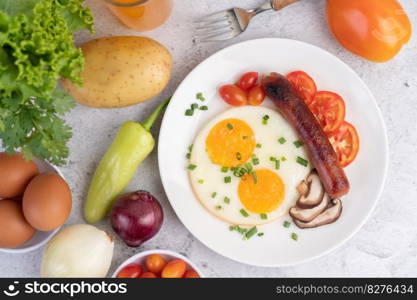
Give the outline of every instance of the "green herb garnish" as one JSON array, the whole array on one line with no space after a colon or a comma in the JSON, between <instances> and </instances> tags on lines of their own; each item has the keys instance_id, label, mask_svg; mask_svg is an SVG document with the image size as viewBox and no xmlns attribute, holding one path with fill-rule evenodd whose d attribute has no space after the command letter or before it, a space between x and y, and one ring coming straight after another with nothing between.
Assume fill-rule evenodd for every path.
<instances>
[{"instance_id":1,"label":"green herb garnish","mask_svg":"<svg viewBox=\"0 0 417 300\"><path fill-rule=\"evenodd\" d=\"M229 176L225 177L224 178L224 182L226 183L230 183L231 181L231 177Z\"/></svg>"},{"instance_id":2,"label":"green herb garnish","mask_svg":"<svg viewBox=\"0 0 417 300\"><path fill-rule=\"evenodd\" d=\"M191 109L187 109L185 112L185 116L193 116L194 112L195 111Z\"/></svg>"},{"instance_id":3,"label":"green herb garnish","mask_svg":"<svg viewBox=\"0 0 417 300\"><path fill-rule=\"evenodd\" d=\"M233 129L233 125L229 123L226 124L228 125L226 125L229 130L232 130Z\"/></svg>"},{"instance_id":4,"label":"green herb garnish","mask_svg":"<svg viewBox=\"0 0 417 300\"><path fill-rule=\"evenodd\" d=\"M262 237L264 234L265 233L261 232L257 234L258 237Z\"/></svg>"},{"instance_id":5,"label":"green herb garnish","mask_svg":"<svg viewBox=\"0 0 417 300\"><path fill-rule=\"evenodd\" d=\"M203 111L207 111L208 110L208 106L204 106L206 105L203 106L202 105L199 109Z\"/></svg>"},{"instance_id":6,"label":"green herb garnish","mask_svg":"<svg viewBox=\"0 0 417 300\"><path fill-rule=\"evenodd\" d=\"M198 108L200 106L196 103L192 103L194 104L191 104L191 109L194 110Z\"/></svg>"},{"instance_id":7,"label":"green herb garnish","mask_svg":"<svg viewBox=\"0 0 417 300\"><path fill-rule=\"evenodd\" d=\"M262 123L263 125L267 125L269 118L270 118L269 115L264 115L263 118Z\"/></svg>"},{"instance_id":8,"label":"green herb garnish","mask_svg":"<svg viewBox=\"0 0 417 300\"><path fill-rule=\"evenodd\" d=\"M251 237L257 233L257 227L255 226L250 229L249 230L245 235L244 239L246 239L246 240L251 238Z\"/></svg>"},{"instance_id":9,"label":"green herb garnish","mask_svg":"<svg viewBox=\"0 0 417 300\"><path fill-rule=\"evenodd\" d=\"M242 156L241 158L241 153L239 152L237 152L236 155L237 160L241 160Z\"/></svg>"},{"instance_id":10,"label":"green herb garnish","mask_svg":"<svg viewBox=\"0 0 417 300\"><path fill-rule=\"evenodd\" d=\"M203 184L204 182L204 180L203 179L199 179L198 182L199 184Z\"/></svg>"},{"instance_id":11,"label":"green herb garnish","mask_svg":"<svg viewBox=\"0 0 417 300\"><path fill-rule=\"evenodd\" d=\"M278 141L281 145L282 144L286 143L287 140L283 137L282 137L278 139Z\"/></svg>"},{"instance_id":12,"label":"green herb garnish","mask_svg":"<svg viewBox=\"0 0 417 300\"><path fill-rule=\"evenodd\" d=\"M308 160L305 160L305 159L298 156L297 157L296 162L300 164L301 165L305 166L306 168L308 165Z\"/></svg>"},{"instance_id":13,"label":"green herb garnish","mask_svg":"<svg viewBox=\"0 0 417 300\"><path fill-rule=\"evenodd\" d=\"M289 221L285 221L284 220L283 225L285 228L289 228L291 224Z\"/></svg>"},{"instance_id":14,"label":"green herb garnish","mask_svg":"<svg viewBox=\"0 0 417 300\"><path fill-rule=\"evenodd\" d=\"M283 161L283 162L287 160L287 158L283 156L282 158L281 156L281 161Z\"/></svg>"},{"instance_id":15,"label":"green herb garnish","mask_svg":"<svg viewBox=\"0 0 417 300\"><path fill-rule=\"evenodd\" d=\"M197 166L193 164L189 164L187 167L187 169L192 170L196 169L197 167Z\"/></svg>"},{"instance_id":16,"label":"green herb garnish","mask_svg":"<svg viewBox=\"0 0 417 300\"><path fill-rule=\"evenodd\" d=\"M303 146L303 142L299 141L296 141L292 143L294 144L296 148L301 148L299 147Z\"/></svg>"},{"instance_id":17,"label":"green herb garnish","mask_svg":"<svg viewBox=\"0 0 417 300\"><path fill-rule=\"evenodd\" d=\"M226 197L224 197L224 202L227 204L231 203L230 202L230 198Z\"/></svg>"},{"instance_id":18,"label":"green herb garnish","mask_svg":"<svg viewBox=\"0 0 417 300\"><path fill-rule=\"evenodd\" d=\"M253 166L254 165L259 165L260 161L259 158L255 157L252 159Z\"/></svg>"},{"instance_id":19,"label":"green herb garnish","mask_svg":"<svg viewBox=\"0 0 417 300\"><path fill-rule=\"evenodd\" d=\"M222 206L220 205L218 205L216 206L215 207L216 210L221 210L222 208Z\"/></svg>"},{"instance_id":20,"label":"green herb garnish","mask_svg":"<svg viewBox=\"0 0 417 300\"><path fill-rule=\"evenodd\" d=\"M217 194L217 192L213 192L211 195L212 198L215 198Z\"/></svg>"},{"instance_id":21,"label":"green herb garnish","mask_svg":"<svg viewBox=\"0 0 417 300\"><path fill-rule=\"evenodd\" d=\"M241 209L240 208L240 212L244 217L248 217L250 215L245 211L247 210Z\"/></svg>"},{"instance_id":22,"label":"green herb garnish","mask_svg":"<svg viewBox=\"0 0 417 300\"><path fill-rule=\"evenodd\" d=\"M200 92L196 94L196 99L203 101L207 100L204 98L206 97L204 97L202 92Z\"/></svg>"},{"instance_id":23,"label":"green herb garnish","mask_svg":"<svg viewBox=\"0 0 417 300\"><path fill-rule=\"evenodd\" d=\"M256 148L261 148L262 146L262 144L258 143L256 144Z\"/></svg>"},{"instance_id":24,"label":"green herb garnish","mask_svg":"<svg viewBox=\"0 0 417 300\"><path fill-rule=\"evenodd\" d=\"M230 170L229 169L228 167L222 167L221 170L221 172L226 173Z\"/></svg>"},{"instance_id":25,"label":"green herb garnish","mask_svg":"<svg viewBox=\"0 0 417 300\"><path fill-rule=\"evenodd\" d=\"M298 235L296 233L292 233L291 236L291 238L295 241L299 240L298 239Z\"/></svg>"},{"instance_id":26,"label":"green herb garnish","mask_svg":"<svg viewBox=\"0 0 417 300\"><path fill-rule=\"evenodd\" d=\"M261 219L266 220L268 218L267 214L263 213L261 214L260 215Z\"/></svg>"},{"instance_id":27,"label":"green herb garnish","mask_svg":"<svg viewBox=\"0 0 417 300\"><path fill-rule=\"evenodd\" d=\"M276 159L278 160L275 160L275 169L278 170L280 169L280 160Z\"/></svg>"},{"instance_id":28,"label":"green herb garnish","mask_svg":"<svg viewBox=\"0 0 417 300\"><path fill-rule=\"evenodd\" d=\"M190 159L191 155L190 153L187 153L186 156L187 159Z\"/></svg>"}]
</instances>

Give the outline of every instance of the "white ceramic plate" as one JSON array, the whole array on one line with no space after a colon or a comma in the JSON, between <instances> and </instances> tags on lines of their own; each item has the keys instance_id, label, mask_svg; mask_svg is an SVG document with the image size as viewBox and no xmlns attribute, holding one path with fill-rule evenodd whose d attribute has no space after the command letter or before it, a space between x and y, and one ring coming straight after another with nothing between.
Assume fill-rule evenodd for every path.
<instances>
[{"instance_id":1,"label":"white ceramic plate","mask_svg":"<svg viewBox=\"0 0 417 300\"><path fill-rule=\"evenodd\" d=\"M338 58L315 46L294 40L269 38L249 41L234 45L215 54L203 62L192 71L177 89L165 114L159 138L159 168L166 193L177 215L190 232L209 248L231 259L247 264L272 267L294 265L326 254L349 239L364 223L371 213L381 193L386 175L388 162L388 148L386 132L380 111L372 94L357 74ZM190 185L186 170L187 162L185 156L197 133L205 123L229 107L217 96L217 89L219 85L236 81L241 74L248 71L259 71L262 75L273 71L285 74L295 70L304 70L314 78L319 90L329 90L339 93L345 99L347 110L346 119L355 125L360 135L360 151L355 161L345 169L351 184L351 191L343 200L343 214L336 223L318 228L305 230L298 229L293 225L288 229L281 226L284 220L289 220L288 216L258 229L266 234L262 237L254 237L247 241L243 241L241 236L228 230L229 225L218 219L205 210L196 198ZM193 103L197 92L203 92L209 111L198 111L191 117L184 116L184 111ZM289 237L292 232L299 234L297 243ZM273 107L268 99L264 105Z\"/></svg>"},{"instance_id":2,"label":"white ceramic plate","mask_svg":"<svg viewBox=\"0 0 417 300\"><path fill-rule=\"evenodd\" d=\"M12 249L4 248L0 248L0 252L16 254L21 253L27 253L35 250L41 247L47 243L60 229L60 227L52 231L44 232L40 231L36 231L35 235L31 239L21 246L17 248ZM38 167L40 173L56 173L62 177L65 180L64 176L59 169L55 166L49 163L39 159L35 158L33 160ZM0 200L1 202L1 197Z\"/></svg>"},{"instance_id":3,"label":"white ceramic plate","mask_svg":"<svg viewBox=\"0 0 417 300\"><path fill-rule=\"evenodd\" d=\"M152 254L158 254L162 256L167 262L174 259L180 259L184 261L187 265L187 269L192 269L197 272L200 278L204 278L203 274L197 267L197 266L184 256L169 250L163 250L158 249L154 250L150 250L138 253L129 258L122 263L116 270L111 277L113 278L117 277L117 275L122 269L128 265L133 263L137 263L143 265L145 261L146 257Z\"/></svg>"}]
</instances>

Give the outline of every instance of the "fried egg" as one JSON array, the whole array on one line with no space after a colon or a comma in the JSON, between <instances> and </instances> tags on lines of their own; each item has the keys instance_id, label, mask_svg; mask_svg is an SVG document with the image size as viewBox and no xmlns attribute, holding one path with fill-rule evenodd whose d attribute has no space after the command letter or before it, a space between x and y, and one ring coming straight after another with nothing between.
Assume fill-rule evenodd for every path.
<instances>
[{"instance_id":1,"label":"fried egg","mask_svg":"<svg viewBox=\"0 0 417 300\"><path fill-rule=\"evenodd\" d=\"M242 225L261 225L275 220L288 212L289 208L294 205L298 198L297 186L312 171L304 148L298 140L296 132L279 113L269 108L258 106L245 106L227 110L208 122L200 131L194 141L190 155L188 169L191 182L194 191L201 204L215 216L231 224Z\"/></svg>"}]
</instances>

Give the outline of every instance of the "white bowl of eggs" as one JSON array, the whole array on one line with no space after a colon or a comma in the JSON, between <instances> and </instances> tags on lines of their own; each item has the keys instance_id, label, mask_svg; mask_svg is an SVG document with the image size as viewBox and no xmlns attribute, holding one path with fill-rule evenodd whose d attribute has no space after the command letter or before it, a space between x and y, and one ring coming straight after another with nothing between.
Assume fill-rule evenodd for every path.
<instances>
[{"instance_id":1,"label":"white bowl of eggs","mask_svg":"<svg viewBox=\"0 0 417 300\"><path fill-rule=\"evenodd\" d=\"M52 164L36 158L31 161L25 161L21 154L9 155L0 151L0 252L7 253L26 253L38 249L47 243L56 233L67 219L70 213L72 204L71 192L60 170Z\"/></svg>"}]
</instances>

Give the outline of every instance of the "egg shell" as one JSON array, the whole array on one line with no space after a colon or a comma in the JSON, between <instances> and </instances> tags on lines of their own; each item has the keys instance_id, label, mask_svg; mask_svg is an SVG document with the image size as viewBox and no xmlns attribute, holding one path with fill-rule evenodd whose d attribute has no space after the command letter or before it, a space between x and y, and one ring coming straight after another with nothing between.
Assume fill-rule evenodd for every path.
<instances>
[{"instance_id":1,"label":"egg shell","mask_svg":"<svg viewBox=\"0 0 417 300\"><path fill-rule=\"evenodd\" d=\"M45 173L37 176L31 181L25 191L23 199L23 209L24 215L29 223L38 230L43 231L50 231L57 228L65 223L71 211L72 203L72 197L70 189L67 184L59 175L51 173Z\"/></svg>"},{"instance_id":2,"label":"egg shell","mask_svg":"<svg viewBox=\"0 0 417 300\"><path fill-rule=\"evenodd\" d=\"M32 238L35 233L35 229L28 223L24 217L21 204L15 200L0 200L0 248L16 248L22 245L26 242Z\"/></svg>"},{"instance_id":3,"label":"egg shell","mask_svg":"<svg viewBox=\"0 0 417 300\"><path fill-rule=\"evenodd\" d=\"M23 195L25 189L31 179L37 175L39 171L36 165L33 161L26 161L21 153L16 153L12 155L2 152L0 155L0 198L12 198Z\"/></svg>"}]
</instances>

